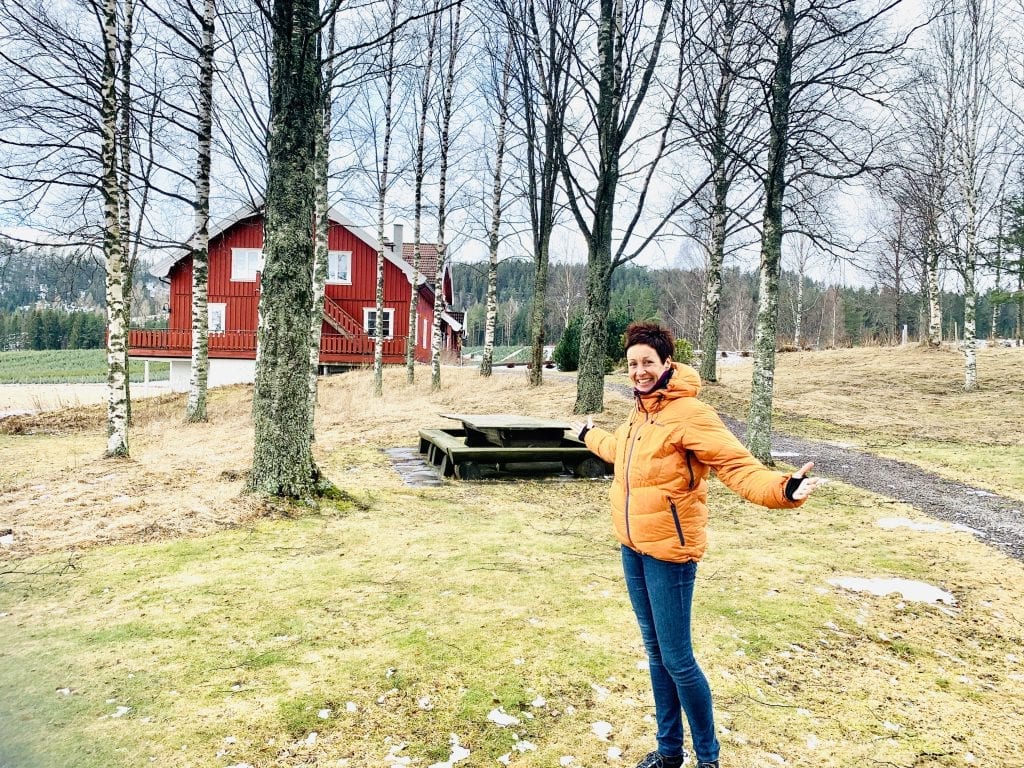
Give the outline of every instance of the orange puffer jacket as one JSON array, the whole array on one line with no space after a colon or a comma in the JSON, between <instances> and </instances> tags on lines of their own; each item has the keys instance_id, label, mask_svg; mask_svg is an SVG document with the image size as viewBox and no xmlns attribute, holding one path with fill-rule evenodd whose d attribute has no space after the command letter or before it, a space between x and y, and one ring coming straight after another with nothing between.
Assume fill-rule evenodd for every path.
<instances>
[{"instance_id":1,"label":"orange puffer jacket","mask_svg":"<svg viewBox=\"0 0 1024 768\"><path fill-rule=\"evenodd\" d=\"M673 362L673 372L665 388L639 397L629 421L612 433L597 427L586 432L584 439L587 447L607 462L614 462L614 479L610 491L615 531L619 541L637 551L665 561L680 562L700 560L707 546L707 479L712 468L727 487L753 503L772 508L793 508L803 503L786 500L784 490L790 476L767 469L731 434L713 409L696 398L701 385L698 373L688 366Z\"/></svg>"}]
</instances>

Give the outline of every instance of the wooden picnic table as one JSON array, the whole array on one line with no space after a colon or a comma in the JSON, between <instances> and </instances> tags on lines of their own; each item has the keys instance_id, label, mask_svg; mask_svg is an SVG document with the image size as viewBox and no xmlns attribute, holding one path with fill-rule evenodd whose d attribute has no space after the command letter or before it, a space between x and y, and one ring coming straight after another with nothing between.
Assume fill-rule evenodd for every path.
<instances>
[{"instance_id":1,"label":"wooden picnic table","mask_svg":"<svg viewBox=\"0 0 1024 768\"><path fill-rule=\"evenodd\" d=\"M611 467L596 456L574 435L566 434L572 425L564 421L511 414L461 414L441 413L442 417L462 422L462 428L424 429L419 431L419 451L447 477L455 476L460 479L480 479L483 468L504 469L518 465L556 464L580 477L596 477L611 472Z\"/></svg>"},{"instance_id":2,"label":"wooden picnic table","mask_svg":"<svg viewBox=\"0 0 1024 768\"><path fill-rule=\"evenodd\" d=\"M460 421L466 431L466 446L479 446L490 445L504 447L553 447L561 445L564 439L566 430L572 428L569 423L558 420L511 414L457 414L441 413L441 417Z\"/></svg>"}]
</instances>

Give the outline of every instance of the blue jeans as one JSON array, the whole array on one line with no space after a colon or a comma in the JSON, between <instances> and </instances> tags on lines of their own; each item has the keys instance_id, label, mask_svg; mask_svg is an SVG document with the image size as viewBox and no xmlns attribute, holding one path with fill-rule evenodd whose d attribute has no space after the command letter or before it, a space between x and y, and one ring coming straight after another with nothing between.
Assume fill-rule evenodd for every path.
<instances>
[{"instance_id":1,"label":"blue jeans","mask_svg":"<svg viewBox=\"0 0 1024 768\"><path fill-rule=\"evenodd\" d=\"M675 563L658 560L622 546L622 561L628 591L648 656L656 714L658 751L665 756L682 755L684 735L681 712L686 715L698 761L713 761L719 758L719 743L716 737L710 687L693 654L691 639L691 608L697 562Z\"/></svg>"}]
</instances>

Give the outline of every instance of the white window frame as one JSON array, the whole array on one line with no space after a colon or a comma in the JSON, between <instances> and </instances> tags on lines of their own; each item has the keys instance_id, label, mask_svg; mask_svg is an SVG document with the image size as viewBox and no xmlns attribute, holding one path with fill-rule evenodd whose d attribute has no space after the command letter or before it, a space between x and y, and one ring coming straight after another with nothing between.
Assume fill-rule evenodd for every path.
<instances>
[{"instance_id":1,"label":"white window frame","mask_svg":"<svg viewBox=\"0 0 1024 768\"><path fill-rule=\"evenodd\" d=\"M231 282L255 282L257 273L263 270L264 263L262 250L257 248L232 248L231 269Z\"/></svg>"},{"instance_id":2,"label":"white window frame","mask_svg":"<svg viewBox=\"0 0 1024 768\"><path fill-rule=\"evenodd\" d=\"M428 320L425 316L422 319L422 325L423 331L422 335L421 346L425 349L429 348L430 344L430 337L428 324Z\"/></svg>"},{"instance_id":3,"label":"white window frame","mask_svg":"<svg viewBox=\"0 0 1024 768\"><path fill-rule=\"evenodd\" d=\"M352 281L351 270L351 263L352 251L332 251L328 252L327 284L351 285ZM344 270L342 273L341 266L344 262ZM340 276L332 277L332 275L342 275ZM334 268L332 271L332 261Z\"/></svg>"},{"instance_id":4,"label":"white window frame","mask_svg":"<svg viewBox=\"0 0 1024 768\"><path fill-rule=\"evenodd\" d=\"M371 331L370 318L376 315L376 307L364 307L363 312L363 326L368 336L375 339L375 332ZM386 308L383 310L386 320L386 332L383 339L392 339L394 330L394 308Z\"/></svg>"},{"instance_id":5,"label":"white window frame","mask_svg":"<svg viewBox=\"0 0 1024 768\"><path fill-rule=\"evenodd\" d=\"M208 333L222 333L226 331L226 315L227 303L207 303L208 325ZM214 318L219 315L221 322L219 327L215 327L214 322Z\"/></svg>"}]
</instances>

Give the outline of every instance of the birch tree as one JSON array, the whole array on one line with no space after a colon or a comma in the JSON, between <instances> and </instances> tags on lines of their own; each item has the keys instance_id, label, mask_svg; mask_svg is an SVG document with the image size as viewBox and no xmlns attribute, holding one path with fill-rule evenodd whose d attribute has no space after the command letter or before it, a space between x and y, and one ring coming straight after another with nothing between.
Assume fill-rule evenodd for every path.
<instances>
[{"instance_id":1,"label":"birch tree","mask_svg":"<svg viewBox=\"0 0 1024 768\"><path fill-rule=\"evenodd\" d=\"M388 177L393 127L393 108L396 85L396 27L398 12L398 0L388 0L387 32L383 54L384 59L380 75L380 96L383 103L383 131L381 137L380 156L377 172L377 240L378 244L376 266L376 320L374 330L374 395L380 398L383 394L384 296L385 237L384 231L386 199L389 181Z\"/></svg>"},{"instance_id":2,"label":"birch tree","mask_svg":"<svg viewBox=\"0 0 1024 768\"><path fill-rule=\"evenodd\" d=\"M498 121L496 128L496 142L492 183L490 224L488 231L488 252L484 341L484 345L479 372L482 377L492 376L495 325L497 313L497 274L499 249L501 241L500 232L502 220L503 169L506 149L506 131L509 119L509 93L513 47L511 41L506 41L497 89L496 105Z\"/></svg>"},{"instance_id":3,"label":"birch tree","mask_svg":"<svg viewBox=\"0 0 1024 768\"><path fill-rule=\"evenodd\" d=\"M118 104L116 84L116 63L118 52L117 0L105 0L102 8L103 54L101 119L102 139L101 152L103 173L102 186L104 221L103 249L106 263L106 301L108 328L107 355L107 376L108 392L106 457L129 455L127 372L125 368L127 331L124 309L124 257L120 228L121 220L119 206L120 193L118 176L117 137Z\"/></svg>"},{"instance_id":4,"label":"birch tree","mask_svg":"<svg viewBox=\"0 0 1024 768\"><path fill-rule=\"evenodd\" d=\"M651 203L650 182L672 151L672 129L676 123L683 73L682 57L675 51L662 59L668 30L673 20L673 1L667 0L659 6L644 0L599 0L596 18L585 5L580 11L592 26L566 38L576 43L568 49L571 77L581 86L580 110L567 117L565 135L559 146L560 165L568 206L587 245L587 286L584 300L575 413L594 413L603 409L610 282L615 268L635 258L693 198L699 188L674 190L667 203L659 194L657 212ZM641 235L638 226L646 214L655 219ZM629 198L619 199L621 183L628 182ZM676 63L654 77L666 59ZM625 213L625 223L615 224L618 209Z\"/></svg>"},{"instance_id":5,"label":"birch tree","mask_svg":"<svg viewBox=\"0 0 1024 768\"><path fill-rule=\"evenodd\" d=\"M435 280L434 311L432 334L432 349L431 364L432 368L431 391L438 391L441 387L441 354L443 343L443 314L446 308L444 301L444 278L447 265L447 235L446 230L448 210L447 186L449 161L451 150L450 141L457 59L461 49L461 22L462 0L457 0L452 6L442 12L447 59L438 82L441 88L439 157L437 262Z\"/></svg>"},{"instance_id":6,"label":"birch tree","mask_svg":"<svg viewBox=\"0 0 1024 768\"><path fill-rule=\"evenodd\" d=\"M866 101L882 102L886 96L881 72L892 64L893 55L905 44L906 35L884 36L884 22L901 0L888 0L865 7L861 0L780 0L768 4L774 23L767 26L774 46L770 75L763 80L768 129L765 165L763 169L764 201L761 236L757 319L754 343L754 357L747 439L751 452L764 463L772 466L771 431L780 276L787 188L805 176L812 182L808 188L814 189L817 183L854 178L877 167L879 135L871 122L858 114Z\"/></svg>"},{"instance_id":7,"label":"birch tree","mask_svg":"<svg viewBox=\"0 0 1024 768\"><path fill-rule=\"evenodd\" d=\"M564 142L565 117L569 101L576 90L568 69L570 57L568 41L574 40L580 25L580 11L577 5L550 0L499 0L498 5L507 29L511 49L510 72L515 88L516 109L511 124L521 139L522 149L521 172L525 179L524 198L528 208L534 265L533 294L530 315L531 358L529 377L531 386L539 386L543 379L544 353L544 311L547 297L551 239L556 219L556 198L561 167L559 149Z\"/></svg>"},{"instance_id":8,"label":"birch tree","mask_svg":"<svg viewBox=\"0 0 1024 768\"><path fill-rule=\"evenodd\" d=\"M328 275L330 210L328 185L335 71L335 52L337 14L332 9L328 23L326 43L321 39L320 52L320 65L322 73L323 100L317 113L314 179L315 195L315 231L314 258L312 274L312 306L309 339L309 432L311 440L315 438L315 414L317 403L318 381L324 312L325 288Z\"/></svg>"},{"instance_id":9,"label":"birch tree","mask_svg":"<svg viewBox=\"0 0 1024 768\"><path fill-rule=\"evenodd\" d=\"M201 36L198 48L197 148L196 156L195 197L193 205L194 231L190 244L192 260L192 339L190 381L185 419L189 422L207 422L208 354L208 299L209 243L211 153L213 114L214 42L216 9L214 0L204 0L200 21Z\"/></svg>"},{"instance_id":10,"label":"birch tree","mask_svg":"<svg viewBox=\"0 0 1024 768\"><path fill-rule=\"evenodd\" d=\"M719 343L723 267L728 236L739 227L745 227L749 206L758 199L756 187L745 189L742 200L730 202L730 194L748 166L748 159L757 152L751 127L759 115L751 98L756 94L739 74L754 66L762 45L752 33L751 4L743 0L698 0L690 13L683 16L684 41L687 66L686 90L688 106L680 111L680 117L692 141L700 150L711 176L706 205L700 205L705 195L696 198L707 221L706 266L700 324L700 376L705 381L717 381L717 351Z\"/></svg>"},{"instance_id":11,"label":"birch tree","mask_svg":"<svg viewBox=\"0 0 1024 768\"><path fill-rule=\"evenodd\" d=\"M1000 137L1005 127L999 116L1000 109L995 78L996 50L998 46L996 5L989 0L954 0L940 19L935 31L937 46L942 55L939 66L948 69L948 78L952 82L951 159L961 223L955 262L963 282L965 303L962 347L964 355L964 390L971 391L978 387L976 345L977 276L984 231L995 212L998 197Z\"/></svg>"},{"instance_id":12,"label":"birch tree","mask_svg":"<svg viewBox=\"0 0 1024 768\"><path fill-rule=\"evenodd\" d=\"M415 355L417 339L421 252L423 201L423 188L426 169L426 130L433 90L434 56L440 18L438 0L433 0L432 12L425 20L426 31L422 53L424 61L414 104L418 98L417 110L418 124L417 128L414 167L413 273L411 281L408 320L409 334L406 347L406 377L409 384L413 383L415 378Z\"/></svg>"}]
</instances>

